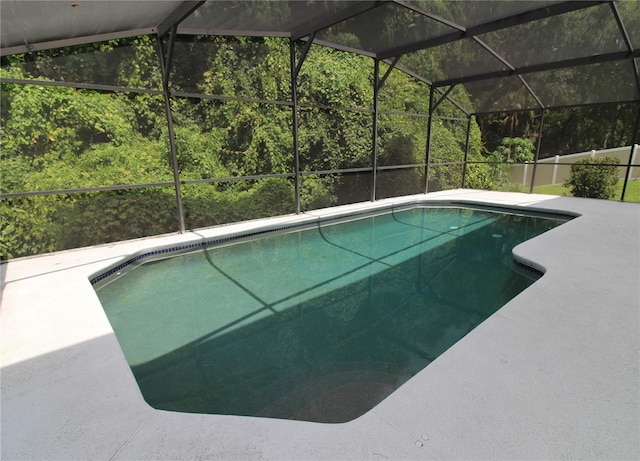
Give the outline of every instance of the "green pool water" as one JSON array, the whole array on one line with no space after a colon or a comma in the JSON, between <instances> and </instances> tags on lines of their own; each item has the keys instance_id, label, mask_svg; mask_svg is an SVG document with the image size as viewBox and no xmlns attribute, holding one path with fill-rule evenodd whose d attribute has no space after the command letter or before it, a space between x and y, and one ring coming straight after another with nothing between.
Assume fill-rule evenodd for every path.
<instances>
[{"instance_id":1,"label":"green pool water","mask_svg":"<svg viewBox=\"0 0 640 461\"><path fill-rule=\"evenodd\" d=\"M367 412L539 277L535 272L520 269L513 261L512 250L516 245L562 223L563 219L454 207L416 207L320 223L294 231L272 233L259 238L234 240L209 248L156 260L138 262L94 286L146 401L154 408L186 412L258 416L324 422L346 422Z\"/></svg>"}]
</instances>

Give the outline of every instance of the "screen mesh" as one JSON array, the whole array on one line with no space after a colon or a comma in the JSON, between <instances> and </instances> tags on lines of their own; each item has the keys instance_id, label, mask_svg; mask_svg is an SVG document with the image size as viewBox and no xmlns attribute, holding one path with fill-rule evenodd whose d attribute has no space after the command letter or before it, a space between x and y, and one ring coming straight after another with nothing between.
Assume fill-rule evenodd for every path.
<instances>
[{"instance_id":1,"label":"screen mesh","mask_svg":"<svg viewBox=\"0 0 640 461\"><path fill-rule=\"evenodd\" d=\"M318 39L371 52L379 52L386 49L394 48L435 37L454 30L450 27L409 9L393 3L389 3L352 18L318 33Z\"/></svg>"},{"instance_id":2,"label":"screen mesh","mask_svg":"<svg viewBox=\"0 0 640 461\"><path fill-rule=\"evenodd\" d=\"M625 44L609 5L606 4L523 24L480 35L479 38L484 41L509 62L516 67L530 66L543 63L555 62L582 57L626 50Z\"/></svg>"}]
</instances>

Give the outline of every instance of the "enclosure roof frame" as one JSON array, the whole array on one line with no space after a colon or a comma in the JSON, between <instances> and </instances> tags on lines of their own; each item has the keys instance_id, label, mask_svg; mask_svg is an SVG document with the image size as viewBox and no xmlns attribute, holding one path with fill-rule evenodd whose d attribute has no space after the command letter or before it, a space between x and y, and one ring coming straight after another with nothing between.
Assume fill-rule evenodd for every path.
<instances>
[{"instance_id":1,"label":"enclosure roof frame","mask_svg":"<svg viewBox=\"0 0 640 461\"><path fill-rule=\"evenodd\" d=\"M640 0L585 0L565 1L541 0L510 2L484 1L431 2L416 0L379 0L327 2L323 0L269 2L205 0L165 0L161 2L133 0L116 4L107 0L60 0L38 1L3 0L0 4L0 56L4 56L148 35L163 37L174 30L177 35L212 35L266 37L281 37L296 41L314 37L313 43L363 55L388 63L396 63L401 56L403 65L394 67L437 88L441 94L452 85L465 87L470 96L470 104L454 103L467 114L520 110L537 110L559 107L640 102L640 79L637 62L640 57ZM603 91L596 95L587 93L582 69L589 69L588 78L600 79ZM541 83L543 75L555 76L554 71L562 73L562 89L552 90L556 82ZM623 73L607 73L606 67L629 62ZM589 34L599 34L597 40L589 41ZM560 21L564 28L555 27L553 21ZM507 92L501 85L506 82L510 85ZM580 40L572 41L574 35L581 35ZM517 62L523 54L528 58ZM502 97L508 92L512 98Z\"/></svg>"}]
</instances>

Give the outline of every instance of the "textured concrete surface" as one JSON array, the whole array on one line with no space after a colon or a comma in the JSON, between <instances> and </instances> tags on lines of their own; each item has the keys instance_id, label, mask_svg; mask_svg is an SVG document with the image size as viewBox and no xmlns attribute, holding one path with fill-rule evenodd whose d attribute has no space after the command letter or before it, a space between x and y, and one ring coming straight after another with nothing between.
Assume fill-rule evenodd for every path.
<instances>
[{"instance_id":1,"label":"textured concrete surface","mask_svg":"<svg viewBox=\"0 0 640 461\"><path fill-rule=\"evenodd\" d=\"M13 261L2 266L2 334L1 459L89 459L93 460L168 459L640 459L640 204L523 194L457 190L278 218L275 222L315 219L317 215L411 200L456 200L513 205L575 213L581 216L515 248L516 256L544 269L547 273L364 416L345 424L327 424L245 417L172 413L153 409L144 402L108 321L89 282L89 276L140 250L265 225L265 221L108 245Z\"/></svg>"}]
</instances>

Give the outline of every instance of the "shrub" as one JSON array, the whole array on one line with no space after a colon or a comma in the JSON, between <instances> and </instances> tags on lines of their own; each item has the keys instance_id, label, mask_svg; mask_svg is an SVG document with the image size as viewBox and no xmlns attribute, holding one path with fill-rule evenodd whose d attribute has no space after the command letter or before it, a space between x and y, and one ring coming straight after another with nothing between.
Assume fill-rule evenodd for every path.
<instances>
[{"instance_id":1,"label":"shrub","mask_svg":"<svg viewBox=\"0 0 640 461\"><path fill-rule=\"evenodd\" d=\"M603 157L599 158L588 158L580 160L571 166L570 176L566 180L564 184L571 192L573 196L579 197L609 199L615 194L615 187L618 181L619 175L618 169L619 159L612 157Z\"/></svg>"}]
</instances>

